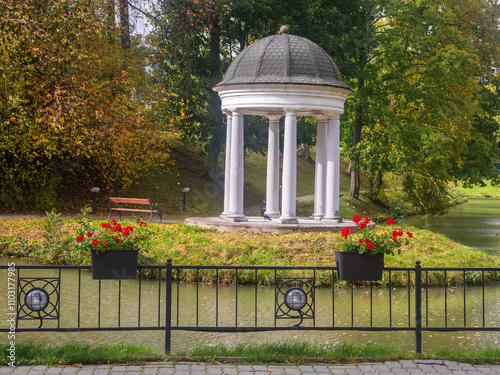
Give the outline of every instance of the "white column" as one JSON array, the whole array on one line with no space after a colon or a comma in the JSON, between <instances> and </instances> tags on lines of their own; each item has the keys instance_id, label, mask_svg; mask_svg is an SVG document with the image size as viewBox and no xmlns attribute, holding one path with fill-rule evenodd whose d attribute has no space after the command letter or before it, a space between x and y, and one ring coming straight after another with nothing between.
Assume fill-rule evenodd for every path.
<instances>
[{"instance_id":1,"label":"white column","mask_svg":"<svg viewBox=\"0 0 500 375\"><path fill-rule=\"evenodd\" d=\"M279 206L279 121L282 116L268 116L269 122L268 148L267 165L266 197L266 214L271 217L280 217Z\"/></svg>"},{"instance_id":2,"label":"white column","mask_svg":"<svg viewBox=\"0 0 500 375\"><path fill-rule=\"evenodd\" d=\"M224 193L224 210L220 216L223 217L227 217L229 213L230 197L230 168L231 162L230 164L231 158L231 131L232 115L231 111L224 111L227 117L226 139L225 158L225 170Z\"/></svg>"},{"instance_id":3,"label":"white column","mask_svg":"<svg viewBox=\"0 0 500 375\"><path fill-rule=\"evenodd\" d=\"M340 139L340 126L339 117L337 116L329 119L327 129L327 161L326 184L326 209L324 219L341 222L342 220L339 214L339 199L340 169L340 149L339 145Z\"/></svg>"},{"instance_id":4,"label":"white column","mask_svg":"<svg viewBox=\"0 0 500 375\"><path fill-rule=\"evenodd\" d=\"M234 221L247 221L243 213L244 178L244 158L243 115L240 113L234 111L232 112L231 135L231 146L230 169L230 185L229 208L228 219Z\"/></svg>"},{"instance_id":5,"label":"white column","mask_svg":"<svg viewBox=\"0 0 500 375\"><path fill-rule=\"evenodd\" d=\"M325 198L326 188L325 190L326 176L327 130L327 117L317 117L317 133L316 150L315 173L314 207L314 211L312 218L316 220L321 220L325 213Z\"/></svg>"},{"instance_id":6,"label":"white column","mask_svg":"<svg viewBox=\"0 0 500 375\"><path fill-rule=\"evenodd\" d=\"M298 223L296 215L296 198L297 164L297 134L296 111L292 111L286 110L284 146L283 165L282 192L282 214L280 218L280 223L289 224Z\"/></svg>"}]
</instances>

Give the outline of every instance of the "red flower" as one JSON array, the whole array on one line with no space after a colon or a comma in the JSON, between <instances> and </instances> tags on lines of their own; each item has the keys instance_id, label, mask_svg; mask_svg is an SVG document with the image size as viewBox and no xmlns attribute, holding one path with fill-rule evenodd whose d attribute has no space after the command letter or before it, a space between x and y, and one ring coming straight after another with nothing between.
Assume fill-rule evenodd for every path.
<instances>
[{"instance_id":1,"label":"red flower","mask_svg":"<svg viewBox=\"0 0 500 375\"><path fill-rule=\"evenodd\" d=\"M112 219L107 221L109 222L113 225L117 225L118 223L116 220Z\"/></svg>"},{"instance_id":2,"label":"red flower","mask_svg":"<svg viewBox=\"0 0 500 375\"><path fill-rule=\"evenodd\" d=\"M122 231L122 236L124 237L128 237L126 236L130 235L130 231L129 231L125 229L125 230Z\"/></svg>"},{"instance_id":3,"label":"red flower","mask_svg":"<svg viewBox=\"0 0 500 375\"><path fill-rule=\"evenodd\" d=\"M93 233L90 231L87 232L87 237L92 237Z\"/></svg>"},{"instance_id":4,"label":"red flower","mask_svg":"<svg viewBox=\"0 0 500 375\"><path fill-rule=\"evenodd\" d=\"M116 243L119 244L122 240L118 237L112 237L114 238Z\"/></svg>"},{"instance_id":5,"label":"red flower","mask_svg":"<svg viewBox=\"0 0 500 375\"><path fill-rule=\"evenodd\" d=\"M137 235L134 239L136 242L138 240L138 236Z\"/></svg>"},{"instance_id":6,"label":"red flower","mask_svg":"<svg viewBox=\"0 0 500 375\"><path fill-rule=\"evenodd\" d=\"M120 224L117 224L111 229L116 232L121 231L122 228Z\"/></svg>"},{"instance_id":7,"label":"red flower","mask_svg":"<svg viewBox=\"0 0 500 375\"><path fill-rule=\"evenodd\" d=\"M99 225L103 228L107 228L111 225L108 223L102 223Z\"/></svg>"},{"instance_id":8,"label":"red flower","mask_svg":"<svg viewBox=\"0 0 500 375\"><path fill-rule=\"evenodd\" d=\"M342 237L347 238L348 238L349 234L351 230L351 227L345 227L347 228L342 229L341 234Z\"/></svg>"},{"instance_id":9,"label":"red flower","mask_svg":"<svg viewBox=\"0 0 500 375\"><path fill-rule=\"evenodd\" d=\"M369 252L371 250L375 247L373 243L374 242L372 242L367 238L365 242L366 242L366 248Z\"/></svg>"},{"instance_id":10,"label":"red flower","mask_svg":"<svg viewBox=\"0 0 500 375\"><path fill-rule=\"evenodd\" d=\"M141 226L147 226L147 223L143 221L142 221L138 224Z\"/></svg>"},{"instance_id":11,"label":"red flower","mask_svg":"<svg viewBox=\"0 0 500 375\"><path fill-rule=\"evenodd\" d=\"M413 233L409 232L406 232L409 238L413 238Z\"/></svg>"},{"instance_id":12,"label":"red flower","mask_svg":"<svg viewBox=\"0 0 500 375\"><path fill-rule=\"evenodd\" d=\"M365 224L369 224L370 223L370 219L366 216L364 219Z\"/></svg>"},{"instance_id":13,"label":"red flower","mask_svg":"<svg viewBox=\"0 0 500 375\"><path fill-rule=\"evenodd\" d=\"M135 231L134 230L134 228L130 226L127 226L125 229L131 232Z\"/></svg>"},{"instance_id":14,"label":"red flower","mask_svg":"<svg viewBox=\"0 0 500 375\"><path fill-rule=\"evenodd\" d=\"M359 242L360 244L364 243L363 239L359 239Z\"/></svg>"},{"instance_id":15,"label":"red flower","mask_svg":"<svg viewBox=\"0 0 500 375\"><path fill-rule=\"evenodd\" d=\"M362 217L359 215L355 215L352 220L353 220L354 223L358 224L362 221Z\"/></svg>"},{"instance_id":16,"label":"red flower","mask_svg":"<svg viewBox=\"0 0 500 375\"><path fill-rule=\"evenodd\" d=\"M78 236L76 240L77 242L81 242L84 238L84 237L85 236L82 235Z\"/></svg>"},{"instance_id":17,"label":"red flower","mask_svg":"<svg viewBox=\"0 0 500 375\"><path fill-rule=\"evenodd\" d=\"M395 219L390 218L388 219L387 220L387 225L394 225L396 224L394 220Z\"/></svg>"},{"instance_id":18,"label":"red flower","mask_svg":"<svg viewBox=\"0 0 500 375\"><path fill-rule=\"evenodd\" d=\"M100 241L96 238L95 238L92 243L94 245L98 245L102 242Z\"/></svg>"},{"instance_id":19,"label":"red flower","mask_svg":"<svg viewBox=\"0 0 500 375\"><path fill-rule=\"evenodd\" d=\"M366 227L366 223L364 222L360 222L357 224L359 229L365 229Z\"/></svg>"}]
</instances>

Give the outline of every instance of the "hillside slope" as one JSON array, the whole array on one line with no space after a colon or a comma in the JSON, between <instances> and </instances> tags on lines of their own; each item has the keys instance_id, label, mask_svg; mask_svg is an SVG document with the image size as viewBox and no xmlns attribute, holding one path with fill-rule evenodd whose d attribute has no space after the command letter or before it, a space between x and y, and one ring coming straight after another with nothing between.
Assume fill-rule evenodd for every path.
<instances>
[{"instance_id":1,"label":"hillside slope","mask_svg":"<svg viewBox=\"0 0 500 375\"><path fill-rule=\"evenodd\" d=\"M218 215L223 211L224 163L224 153L220 157L220 171L217 177L217 182L209 181L203 176L205 161L205 157L200 155L199 150L191 148L186 148L182 142L173 140L170 149L170 158L160 170L137 181L131 186L125 189L117 189L113 191L100 191L98 198L98 209L102 212L107 212L107 204L104 197L113 195L127 197L148 197L155 203L164 204L166 214L193 216L200 215ZM266 177L267 159L265 155L254 153L248 153L245 158L245 168L244 205L246 214L258 214L258 208L260 203L265 200L266 192ZM313 206L312 202L314 190L314 162L297 157L297 175L298 215L305 216L312 214ZM348 165L342 160L340 189L341 193L348 192L350 184L350 177L347 171ZM183 198L182 189L187 187L191 190L186 194L186 211L183 211ZM315 158L314 149L311 156ZM364 183L362 189L368 188Z\"/></svg>"}]
</instances>

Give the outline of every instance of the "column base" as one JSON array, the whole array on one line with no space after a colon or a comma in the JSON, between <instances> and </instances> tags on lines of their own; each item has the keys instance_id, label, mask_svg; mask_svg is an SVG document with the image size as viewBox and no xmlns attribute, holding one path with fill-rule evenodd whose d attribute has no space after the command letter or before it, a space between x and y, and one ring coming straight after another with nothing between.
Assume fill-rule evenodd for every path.
<instances>
[{"instance_id":1,"label":"column base","mask_svg":"<svg viewBox=\"0 0 500 375\"><path fill-rule=\"evenodd\" d=\"M224 212L219 215L220 218L224 219L228 217L229 213Z\"/></svg>"},{"instance_id":2,"label":"column base","mask_svg":"<svg viewBox=\"0 0 500 375\"><path fill-rule=\"evenodd\" d=\"M330 216L325 216L322 218L322 222L343 223L343 220L341 216L337 214Z\"/></svg>"},{"instance_id":3,"label":"column base","mask_svg":"<svg viewBox=\"0 0 500 375\"><path fill-rule=\"evenodd\" d=\"M319 221L323 219L324 218L324 214L314 214L308 218L312 219L310 220L315 220Z\"/></svg>"},{"instance_id":4,"label":"column base","mask_svg":"<svg viewBox=\"0 0 500 375\"><path fill-rule=\"evenodd\" d=\"M226 220L232 222L247 222L248 220L245 215L240 215L232 214L234 215L229 215L224 218Z\"/></svg>"},{"instance_id":5,"label":"column base","mask_svg":"<svg viewBox=\"0 0 500 375\"><path fill-rule=\"evenodd\" d=\"M279 213L281 212L271 212L265 211L264 214L265 214L272 218L279 218L281 214Z\"/></svg>"},{"instance_id":6,"label":"column base","mask_svg":"<svg viewBox=\"0 0 500 375\"><path fill-rule=\"evenodd\" d=\"M279 222L282 224L298 224L298 218L294 217L280 217Z\"/></svg>"}]
</instances>

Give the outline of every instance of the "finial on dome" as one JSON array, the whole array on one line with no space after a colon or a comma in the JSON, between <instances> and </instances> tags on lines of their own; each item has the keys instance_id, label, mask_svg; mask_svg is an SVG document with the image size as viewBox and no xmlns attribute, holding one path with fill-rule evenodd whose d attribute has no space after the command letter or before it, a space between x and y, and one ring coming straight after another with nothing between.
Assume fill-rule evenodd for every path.
<instances>
[{"instance_id":1,"label":"finial on dome","mask_svg":"<svg viewBox=\"0 0 500 375\"><path fill-rule=\"evenodd\" d=\"M282 27L281 25L280 32L282 34L288 34L289 30L289 27L285 25L283 25Z\"/></svg>"}]
</instances>

